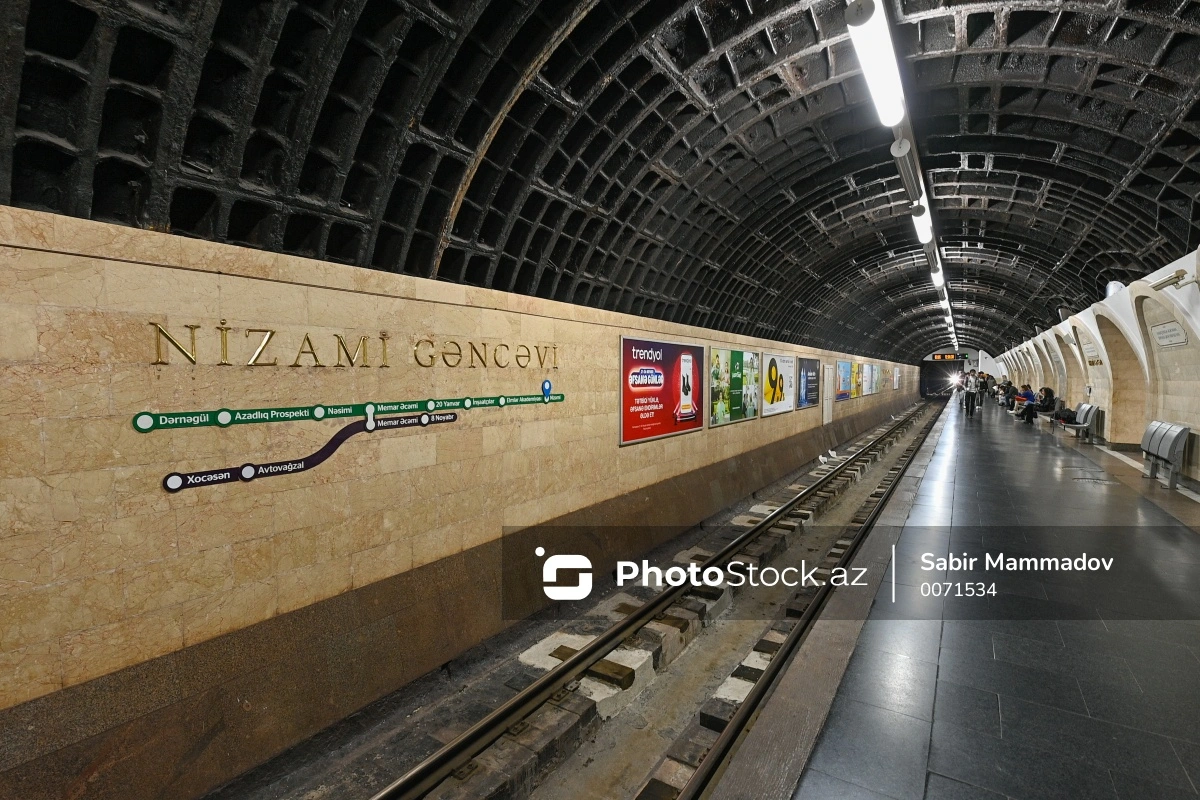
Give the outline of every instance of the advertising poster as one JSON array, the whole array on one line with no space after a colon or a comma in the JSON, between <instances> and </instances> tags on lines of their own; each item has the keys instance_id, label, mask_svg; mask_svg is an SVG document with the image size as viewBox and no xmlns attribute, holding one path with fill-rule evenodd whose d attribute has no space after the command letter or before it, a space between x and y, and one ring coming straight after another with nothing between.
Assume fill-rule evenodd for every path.
<instances>
[{"instance_id":1,"label":"advertising poster","mask_svg":"<svg viewBox=\"0 0 1200 800\"><path fill-rule=\"evenodd\" d=\"M862 364L855 362L851 362L851 398L860 398L863 394L862 369Z\"/></svg>"},{"instance_id":2,"label":"advertising poster","mask_svg":"<svg viewBox=\"0 0 1200 800\"><path fill-rule=\"evenodd\" d=\"M838 384L836 392L835 399L840 401L850 399L852 395L852 366L850 362L844 361L836 361L836 367Z\"/></svg>"},{"instance_id":3,"label":"advertising poster","mask_svg":"<svg viewBox=\"0 0 1200 800\"><path fill-rule=\"evenodd\" d=\"M901 373L898 367L893 369L893 390L899 390L901 387Z\"/></svg>"},{"instance_id":4,"label":"advertising poster","mask_svg":"<svg viewBox=\"0 0 1200 800\"><path fill-rule=\"evenodd\" d=\"M710 348L710 427L756 418L759 414L760 400L759 396L760 364L760 353L728 349Z\"/></svg>"},{"instance_id":5,"label":"advertising poster","mask_svg":"<svg viewBox=\"0 0 1200 800\"><path fill-rule=\"evenodd\" d=\"M816 407L820 401L819 383L820 379L820 361L816 359L810 359L800 358L799 363L796 408Z\"/></svg>"},{"instance_id":6,"label":"advertising poster","mask_svg":"<svg viewBox=\"0 0 1200 800\"><path fill-rule=\"evenodd\" d=\"M873 377L874 365L868 364L861 365L862 381L862 395L865 396L872 393L873 385Z\"/></svg>"},{"instance_id":7,"label":"advertising poster","mask_svg":"<svg viewBox=\"0 0 1200 800\"><path fill-rule=\"evenodd\" d=\"M794 410L795 406L793 398L797 396L796 377L796 360L795 356L765 353L763 357L764 371L763 369L762 413L764 417Z\"/></svg>"},{"instance_id":8,"label":"advertising poster","mask_svg":"<svg viewBox=\"0 0 1200 800\"><path fill-rule=\"evenodd\" d=\"M703 427L703 408L702 373L704 358L704 346L651 341L621 337L622 383L621 444L625 445L698 430Z\"/></svg>"}]
</instances>

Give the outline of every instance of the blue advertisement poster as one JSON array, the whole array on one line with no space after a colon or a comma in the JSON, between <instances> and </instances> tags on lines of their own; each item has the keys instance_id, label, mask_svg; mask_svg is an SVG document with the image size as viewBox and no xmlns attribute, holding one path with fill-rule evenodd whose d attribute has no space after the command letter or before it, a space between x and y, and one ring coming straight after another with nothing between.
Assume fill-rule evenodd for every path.
<instances>
[{"instance_id":1,"label":"blue advertisement poster","mask_svg":"<svg viewBox=\"0 0 1200 800\"><path fill-rule=\"evenodd\" d=\"M837 385L835 399L839 401L851 399L852 394L852 367L851 362L845 361L836 361Z\"/></svg>"}]
</instances>

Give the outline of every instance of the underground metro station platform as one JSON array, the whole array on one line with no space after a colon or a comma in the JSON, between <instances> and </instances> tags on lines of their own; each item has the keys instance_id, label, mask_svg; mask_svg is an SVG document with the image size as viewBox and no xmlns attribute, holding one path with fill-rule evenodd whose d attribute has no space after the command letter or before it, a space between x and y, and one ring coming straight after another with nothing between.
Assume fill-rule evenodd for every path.
<instances>
[{"instance_id":1,"label":"underground metro station platform","mask_svg":"<svg viewBox=\"0 0 1200 800\"><path fill-rule=\"evenodd\" d=\"M1200 1L1186 0L943 2L892 0L10 0L0 3L0 427L0 800L1032 800L1200 798Z\"/></svg>"}]
</instances>

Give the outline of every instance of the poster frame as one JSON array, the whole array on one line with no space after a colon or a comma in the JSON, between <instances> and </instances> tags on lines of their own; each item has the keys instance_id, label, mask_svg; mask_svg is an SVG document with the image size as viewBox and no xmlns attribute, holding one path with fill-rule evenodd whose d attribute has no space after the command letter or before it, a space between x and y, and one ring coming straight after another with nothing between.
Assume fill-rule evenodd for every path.
<instances>
[{"instance_id":1,"label":"poster frame","mask_svg":"<svg viewBox=\"0 0 1200 800\"><path fill-rule=\"evenodd\" d=\"M760 355L760 372L761 376L760 401L760 417L764 418L777 416L797 410L796 402L793 395L799 392L799 378L798 356L763 350ZM790 360L792 364L792 370L793 392L785 396L785 400L790 400L783 409L769 413L766 412L766 396L767 362L769 358L776 358L782 361Z\"/></svg>"},{"instance_id":2,"label":"poster frame","mask_svg":"<svg viewBox=\"0 0 1200 800\"><path fill-rule=\"evenodd\" d=\"M619 364L617 393L620 411L618 417L617 436L619 448L633 446L654 441L686 435L706 430L709 426L704 407L700 409L700 425L690 429L657 435L626 442L624 438L624 389L627 378L624 368L625 343L627 339L646 342L679 346L696 347L700 349L702 363L707 363L709 346L705 344L694 342L669 341L638 336L620 334L618 357ZM703 381L705 374L702 369L699 375Z\"/></svg>"},{"instance_id":3,"label":"poster frame","mask_svg":"<svg viewBox=\"0 0 1200 800\"><path fill-rule=\"evenodd\" d=\"M852 399L853 384L852 365L852 361L835 359L835 378L837 381L836 387L832 387L834 391L833 397L835 402L846 401ZM845 370L849 385L849 388L844 392L844 396L841 388L842 378L842 365L847 366Z\"/></svg>"},{"instance_id":4,"label":"poster frame","mask_svg":"<svg viewBox=\"0 0 1200 800\"><path fill-rule=\"evenodd\" d=\"M740 423L762 419L761 402L755 415L714 425L711 418L712 414L712 385L707 383L709 396L707 400L706 409L705 428L712 430L723 428ZM764 351L725 345L709 345L706 349L704 376L708 379L708 372L711 368L712 351L717 350L725 350L731 353L736 351L745 354L754 354L758 356L759 368L761 374ZM754 381L756 390L760 389L761 378ZM745 385L745 381L743 376L743 388Z\"/></svg>"},{"instance_id":5,"label":"poster frame","mask_svg":"<svg viewBox=\"0 0 1200 800\"><path fill-rule=\"evenodd\" d=\"M823 362L820 358L812 357L798 356L796 368L797 372L797 392L795 410L802 410L812 408L820 408L822 404L822 394L821 390ZM811 362L816 365L817 390L815 403L807 405L800 405L799 387L800 385L799 376L804 370L803 364L806 362ZM836 400L836 390L834 396Z\"/></svg>"}]
</instances>

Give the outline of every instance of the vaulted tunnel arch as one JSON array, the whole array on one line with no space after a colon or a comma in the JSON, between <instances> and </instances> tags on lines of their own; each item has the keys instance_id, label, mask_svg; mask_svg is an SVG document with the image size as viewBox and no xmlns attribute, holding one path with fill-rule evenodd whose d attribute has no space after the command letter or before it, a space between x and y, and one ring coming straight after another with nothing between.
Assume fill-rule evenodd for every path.
<instances>
[{"instance_id":1,"label":"vaulted tunnel arch","mask_svg":"<svg viewBox=\"0 0 1200 800\"><path fill-rule=\"evenodd\" d=\"M10 78L0 89L0 202L606 308L726 330L911 361L947 342L922 253L907 218L902 187L848 41L840 2L625 0L161 0L14 0L6 5L0 64ZM945 6L917 0L887 2L963 345L997 351L1057 322L1057 307L1082 309L1101 297L1108 280L1130 281L1200 245L1200 1L1131 0L1107 7L1028 0Z\"/></svg>"}]
</instances>

